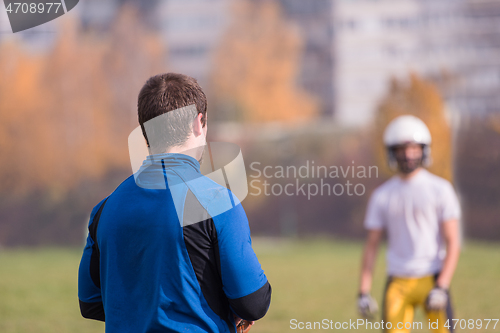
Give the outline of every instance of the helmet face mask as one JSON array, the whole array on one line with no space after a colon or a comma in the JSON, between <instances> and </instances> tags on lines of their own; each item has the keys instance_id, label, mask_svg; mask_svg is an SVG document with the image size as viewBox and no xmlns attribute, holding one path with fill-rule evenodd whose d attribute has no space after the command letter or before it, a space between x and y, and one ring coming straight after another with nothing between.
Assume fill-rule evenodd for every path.
<instances>
[{"instance_id":1,"label":"helmet face mask","mask_svg":"<svg viewBox=\"0 0 500 333\"><path fill-rule=\"evenodd\" d=\"M425 146L423 145L412 143L402 145L398 145L389 147L388 146L389 154L393 159L393 166L394 170L397 166L398 171L404 174L408 174L414 171L423 165L424 155L424 150Z\"/></svg>"}]
</instances>

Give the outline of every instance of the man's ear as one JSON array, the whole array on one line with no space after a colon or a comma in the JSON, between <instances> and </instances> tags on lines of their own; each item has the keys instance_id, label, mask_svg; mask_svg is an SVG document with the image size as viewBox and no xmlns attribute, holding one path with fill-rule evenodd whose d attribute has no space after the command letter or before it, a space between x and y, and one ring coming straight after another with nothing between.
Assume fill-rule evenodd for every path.
<instances>
[{"instance_id":1,"label":"man's ear","mask_svg":"<svg viewBox=\"0 0 500 333\"><path fill-rule=\"evenodd\" d=\"M197 137L202 134L203 134L203 127L202 122L201 120L203 116L202 113L198 113L194 120L193 121L193 133L195 137Z\"/></svg>"}]
</instances>

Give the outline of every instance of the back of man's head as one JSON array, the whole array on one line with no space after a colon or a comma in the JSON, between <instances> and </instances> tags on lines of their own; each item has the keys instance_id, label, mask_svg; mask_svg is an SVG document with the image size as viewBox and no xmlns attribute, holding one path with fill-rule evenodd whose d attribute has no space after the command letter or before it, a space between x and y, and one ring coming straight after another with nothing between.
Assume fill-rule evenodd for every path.
<instances>
[{"instance_id":1,"label":"back of man's head","mask_svg":"<svg viewBox=\"0 0 500 333\"><path fill-rule=\"evenodd\" d=\"M138 118L145 138L152 154L165 152L169 147L180 146L185 142L192 131L192 123L195 117L200 113L202 114L202 125L205 126L206 121L207 103L206 96L194 78L185 75L173 73L166 73L157 75L150 78L141 89L138 99Z\"/></svg>"}]
</instances>

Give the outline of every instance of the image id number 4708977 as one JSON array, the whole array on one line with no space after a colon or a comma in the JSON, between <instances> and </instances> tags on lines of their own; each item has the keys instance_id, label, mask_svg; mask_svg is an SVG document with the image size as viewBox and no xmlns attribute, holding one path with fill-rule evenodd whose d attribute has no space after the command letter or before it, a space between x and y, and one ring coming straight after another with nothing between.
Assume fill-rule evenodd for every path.
<instances>
[{"instance_id":1,"label":"image id number 4708977","mask_svg":"<svg viewBox=\"0 0 500 333\"><path fill-rule=\"evenodd\" d=\"M61 10L63 10L61 6L62 6L62 2L54 2L40 3L18 2L16 3L9 3L6 8L7 13L23 13L25 14L30 13L34 14L37 13L41 14L42 13L57 13Z\"/></svg>"},{"instance_id":2,"label":"image id number 4708977","mask_svg":"<svg viewBox=\"0 0 500 333\"><path fill-rule=\"evenodd\" d=\"M467 319L451 319L453 320L448 319L445 324L444 327L448 328L449 329L453 328L454 330L460 327L460 329L479 329L483 328L483 320L484 322L484 329L487 329L491 322L492 326L493 325L492 329L495 329L499 321L499 319L476 319L478 320L471 319L465 320Z\"/></svg>"}]
</instances>

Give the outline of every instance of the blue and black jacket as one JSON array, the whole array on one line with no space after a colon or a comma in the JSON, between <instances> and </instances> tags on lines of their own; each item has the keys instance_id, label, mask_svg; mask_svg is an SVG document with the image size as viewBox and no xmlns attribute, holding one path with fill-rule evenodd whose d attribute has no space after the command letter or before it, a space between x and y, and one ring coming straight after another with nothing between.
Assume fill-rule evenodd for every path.
<instances>
[{"instance_id":1,"label":"blue and black jacket","mask_svg":"<svg viewBox=\"0 0 500 333\"><path fill-rule=\"evenodd\" d=\"M128 178L107 198L102 201L92 210L89 226L89 233L80 264L78 290L81 312L84 317L104 321L107 333L198 332L236 332L233 313L246 320L258 320L266 314L270 303L271 288L252 248L248 221L241 204L231 192L201 174L199 163L192 157L181 154L160 154L149 156L137 174Z\"/></svg>"}]
</instances>

